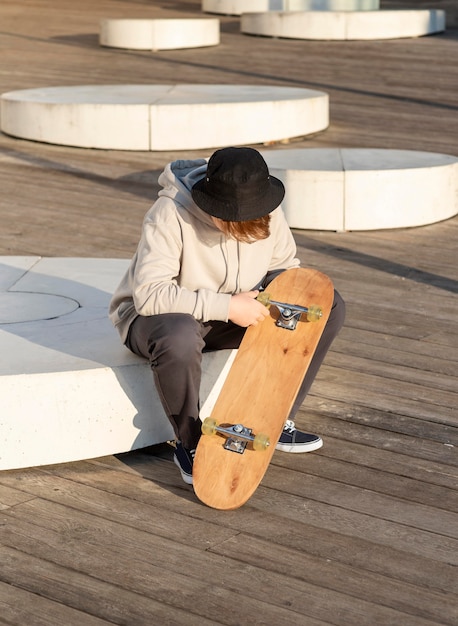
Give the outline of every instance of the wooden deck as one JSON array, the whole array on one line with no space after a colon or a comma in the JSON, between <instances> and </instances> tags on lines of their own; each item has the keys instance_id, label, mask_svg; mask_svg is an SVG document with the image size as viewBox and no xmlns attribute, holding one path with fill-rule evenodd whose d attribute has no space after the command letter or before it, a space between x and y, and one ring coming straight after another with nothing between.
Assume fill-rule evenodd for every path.
<instances>
[{"instance_id":1,"label":"wooden deck","mask_svg":"<svg viewBox=\"0 0 458 626\"><path fill-rule=\"evenodd\" d=\"M300 426L323 435L325 447L309 455L276 454L262 485L247 505L231 513L204 508L181 480L168 445L133 453L58 466L0 473L0 624L23 626L162 625L169 624L395 626L457 625L458 621L458 454L457 217L445 222L414 229L357 233L295 231L302 263L329 273L348 304L347 321L297 419ZM145 0L2 0L0 7L0 91L55 85L124 82L272 84L321 88L331 96L331 127L314 137L294 140L293 147L367 147L427 150L458 155L458 30L420 39L374 42L308 42L273 40L239 35L237 18L223 18L221 47L151 54L98 48L98 20L107 17L199 16L200 2L182 1L156 3ZM142 219L157 191L157 175L164 164L182 153L136 153L71 149L0 137L0 255L129 257L134 251Z\"/></svg>"}]
</instances>

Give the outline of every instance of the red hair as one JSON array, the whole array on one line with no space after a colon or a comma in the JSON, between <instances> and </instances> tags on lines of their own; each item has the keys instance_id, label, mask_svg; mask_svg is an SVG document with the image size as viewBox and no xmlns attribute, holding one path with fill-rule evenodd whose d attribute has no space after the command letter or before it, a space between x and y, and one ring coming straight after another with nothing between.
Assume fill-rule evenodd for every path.
<instances>
[{"instance_id":1,"label":"red hair","mask_svg":"<svg viewBox=\"0 0 458 626\"><path fill-rule=\"evenodd\" d=\"M218 226L225 235L244 243L252 243L256 241L268 238L270 234L270 223L271 215L269 214L257 219L246 221L230 221L218 220Z\"/></svg>"}]
</instances>

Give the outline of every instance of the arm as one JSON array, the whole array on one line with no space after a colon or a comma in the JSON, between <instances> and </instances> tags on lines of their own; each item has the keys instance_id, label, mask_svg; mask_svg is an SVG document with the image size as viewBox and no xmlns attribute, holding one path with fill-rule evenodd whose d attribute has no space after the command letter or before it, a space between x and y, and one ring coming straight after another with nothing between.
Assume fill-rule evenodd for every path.
<instances>
[{"instance_id":1,"label":"arm","mask_svg":"<svg viewBox=\"0 0 458 626\"><path fill-rule=\"evenodd\" d=\"M133 275L132 294L136 310L141 315L151 315L174 312L191 314L200 321L207 321L211 319L227 321L231 294L220 294L210 289L186 288L179 284L183 243L180 224L175 211L167 210L161 211L160 200L157 208L146 216L138 249L135 270Z\"/></svg>"},{"instance_id":2,"label":"arm","mask_svg":"<svg viewBox=\"0 0 458 626\"><path fill-rule=\"evenodd\" d=\"M277 274L285 270L299 266L299 259L296 258L296 245L293 236L284 216L282 209L278 208L272 213L271 224L271 236L273 239L273 247L267 275L272 277L270 280ZM246 326L255 325L262 320L269 314L267 308L256 300L259 291L255 290L254 291L244 292L232 296L229 312L229 319L240 326Z\"/></svg>"}]
</instances>

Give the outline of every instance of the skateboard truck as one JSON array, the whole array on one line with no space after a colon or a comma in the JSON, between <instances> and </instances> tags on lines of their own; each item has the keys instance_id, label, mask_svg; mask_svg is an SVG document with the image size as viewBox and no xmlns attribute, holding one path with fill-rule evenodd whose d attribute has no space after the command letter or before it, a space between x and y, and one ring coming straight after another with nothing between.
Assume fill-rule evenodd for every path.
<instances>
[{"instance_id":1,"label":"skateboard truck","mask_svg":"<svg viewBox=\"0 0 458 626\"><path fill-rule=\"evenodd\" d=\"M261 292L256 299L267 307L274 305L278 308L280 315L276 322L277 326L290 330L294 330L302 314L307 314L307 321L312 322L318 321L322 316L322 308L318 305L311 305L307 307L280 302L271 299L268 292Z\"/></svg>"},{"instance_id":2,"label":"skateboard truck","mask_svg":"<svg viewBox=\"0 0 458 626\"><path fill-rule=\"evenodd\" d=\"M226 426L218 425L216 421L212 418L206 418L202 425L202 433L208 435L214 435L218 433L226 437L226 441L223 446L226 449L236 453L243 454L248 444L251 443L254 450L266 450L270 443L269 437L263 434L253 435L251 429L246 427L242 424L238 424Z\"/></svg>"}]
</instances>

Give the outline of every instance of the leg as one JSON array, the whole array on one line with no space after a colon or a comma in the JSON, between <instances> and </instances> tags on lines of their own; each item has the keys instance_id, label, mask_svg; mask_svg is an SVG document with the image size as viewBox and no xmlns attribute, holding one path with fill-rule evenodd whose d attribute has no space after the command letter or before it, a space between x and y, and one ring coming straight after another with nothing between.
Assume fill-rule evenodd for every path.
<instances>
[{"instance_id":1,"label":"leg","mask_svg":"<svg viewBox=\"0 0 458 626\"><path fill-rule=\"evenodd\" d=\"M191 315L179 314L165 314L147 317L139 316L131 326L126 346L133 352L150 360L157 391L167 416L172 424L176 436L188 450L195 448L200 435L199 404L199 393L201 378L201 367L202 351L205 345L201 335L201 326Z\"/></svg>"},{"instance_id":2,"label":"leg","mask_svg":"<svg viewBox=\"0 0 458 626\"><path fill-rule=\"evenodd\" d=\"M188 450L195 449L201 433L201 423L199 417L199 394L201 379L201 369L202 351L237 348L246 330L232 323L212 322L202 324L189 315L179 314L164 314L149 317L139 316L132 324L126 344L131 351L148 359L151 365L157 390L165 412L173 427L176 437Z\"/></svg>"},{"instance_id":3,"label":"leg","mask_svg":"<svg viewBox=\"0 0 458 626\"><path fill-rule=\"evenodd\" d=\"M199 394L201 378L201 362L203 349L211 350L238 347L246 330L231 323L213 322L202 324L189 315L177 314L164 314L148 317L139 317L132 324L126 345L132 352L149 359L154 374L155 384L165 411L173 427L177 441L173 462L179 467L183 480L188 484L193 484L192 472L195 449L201 435L201 422L199 418Z\"/></svg>"},{"instance_id":4,"label":"leg","mask_svg":"<svg viewBox=\"0 0 458 626\"><path fill-rule=\"evenodd\" d=\"M307 372L305 376L290 414L289 419L293 419L309 391L312 384L327 353L333 341L342 327L345 317L345 304L339 293L336 290L334 301L328 321Z\"/></svg>"},{"instance_id":5,"label":"leg","mask_svg":"<svg viewBox=\"0 0 458 626\"><path fill-rule=\"evenodd\" d=\"M335 291L335 299L329 319L326 325L316 351L295 401L279 441L275 449L285 452L297 453L313 451L321 447L323 444L321 437L302 432L295 428L294 418L297 412L309 390L325 356L333 340L339 331L343 323L345 315L345 306L343 301L339 294Z\"/></svg>"}]
</instances>

